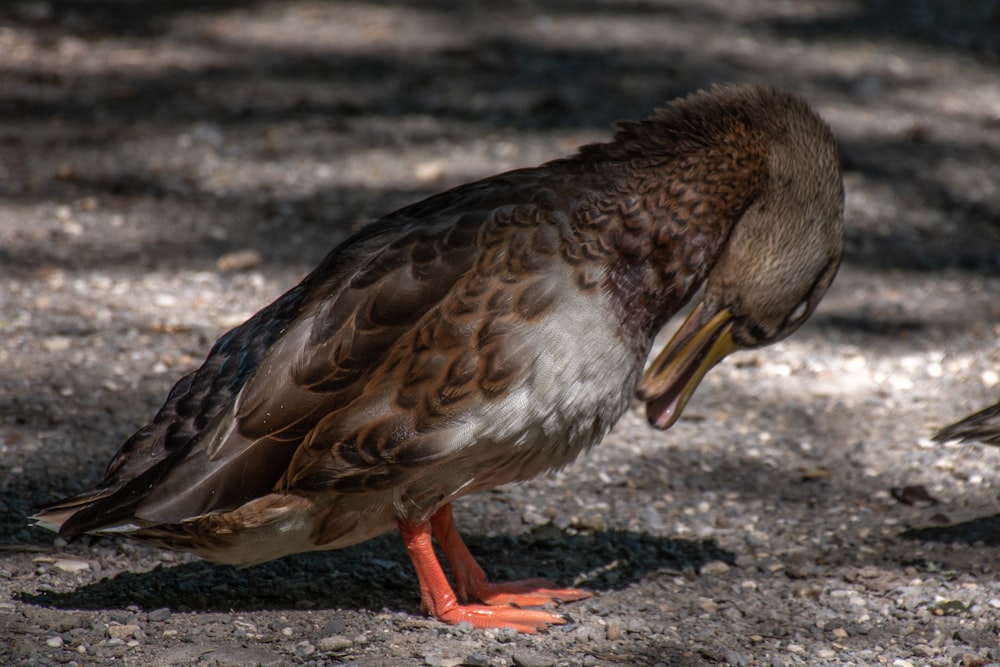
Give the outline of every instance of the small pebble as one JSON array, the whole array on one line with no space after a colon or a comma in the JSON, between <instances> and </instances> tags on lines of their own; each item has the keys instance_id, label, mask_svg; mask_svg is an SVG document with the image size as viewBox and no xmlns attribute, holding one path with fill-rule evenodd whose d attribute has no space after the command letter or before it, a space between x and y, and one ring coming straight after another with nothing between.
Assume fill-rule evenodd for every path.
<instances>
[{"instance_id":1,"label":"small pebble","mask_svg":"<svg viewBox=\"0 0 1000 667\"><path fill-rule=\"evenodd\" d=\"M483 653L479 652L474 652L465 658L465 660L461 663L463 667L490 667L490 662L489 657Z\"/></svg>"},{"instance_id":2,"label":"small pebble","mask_svg":"<svg viewBox=\"0 0 1000 667\"><path fill-rule=\"evenodd\" d=\"M414 174L418 181L425 183L434 181L440 178L444 172L444 166L439 162L424 162L416 166L414 170Z\"/></svg>"},{"instance_id":3,"label":"small pebble","mask_svg":"<svg viewBox=\"0 0 1000 667\"><path fill-rule=\"evenodd\" d=\"M474 626L470 622L464 621L451 627L452 632L457 635L465 635L470 633L474 631Z\"/></svg>"},{"instance_id":4,"label":"small pebble","mask_svg":"<svg viewBox=\"0 0 1000 667\"><path fill-rule=\"evenodd\" d=\"M327 636L331 636L343 634L347 628L345 621L340 618L333 618L324 625L323 631Z\"/></svg>"},{"instance_id":5,"label":"small pebble","mask_svg":"<svg viewBox=\"0 0 1000 667\"><path fill-rule=\"evenodd\" d=\"M159 608L152 611L147 614L147 620L153 622L160 622L168 620L171 616L172 613L170 609L165 607L163 608Z\"/></svg>"},{"instance_id":6,"label":"small pebble","mask_svg":"<svg viewBox=\"0 0 1000 667\"><path fill-rule=\"evenodd\" d=\"M63 646L64 640L58 636L54 636L47 639L45 643L47 647L54 648L59 648Z\"/></svg>"},{"instance_id":7,"label":"small pebble","mask_svg":"<svg viewBox=\"0 0 1000 667\"><path fill-rule=\"evenodd\" d=\"M318 649L322 651L339 651L352 647L354 642L350 639L343 636L337 635L335 636L330 636L320 639L317 644Z\"/></svg>"},{"instance_id":8,"label":"small pebble","mask_svg":"<svg viewBox=\"0 0 1000 667\"><path fill-rule=\"evenodd\" d=\"M307 640L297 643L294 648L294 651L297 656L306 657L311 655L316 652L316 647Z\"/></svg>"},{"instance_id":9,"label":"small pebble","mask_svg":"<svg viewBox=\"0 0 1000 667\"><path fill-rule=\"evenodd\" d=\"M513 662L516 667L552 667L557 662L553 657L534 652L526 651L515 651L511 657Z\"/></svg>"},{"instance_id":10,"label":"small pebble","mask_svg":"<svg viewBox=\"0 0 1000 667\"><path fill-rule=\"evenodd\" d=\"M113 639L123 640L127 638L132 638L141 630L140 626L132 624L121 624L113 623L108 626L106 631L108 636Z\"/></svg>"},{"instance_id":11,"label":"small pebble","mask_svg":"<svg viewBox=\"0 0 1000 667\"><path fill-rule=\"evenodd\" d=\"M703 575L712 576L716 576L728 573L731 569L731 566L720 560L712 560L700 567L700 573Z\"/></svg>"},{"instance_id":12,"label":"small pebble","mask_svg":"<svg viewBox=\"0 0 1000 667\"><path fill-rule=\"evenodd\" d=\"M750 664L750 659L746 656L735 651L727 651L725 654L725 661L733 667L745 667Z\"/></svg>"},{"instance_id":13,"label":"small pebble","mask_svg":"<svg viewBox=\"0 0 1000 667\"><path fill-rule=\"evenodd\" d=\"M68 573L78 573L86 571L90 571L90 564L86 561L75 559L56 559L53 564L55 568Z\"/></svg>"},{"instance_id":14,"label":"small pebble","mask_svg":"<svg viewBox=\"0 0 1000 667\"><path fill-rule=\"evenodd\" d=\"M216 264L218 269L223 272L237 272L246 271L256 267L262 263L262 256L257 250L251 249L245 249L224 254L218 258Z\"/></svg>"},{"instance_id":15,"label":"small pebble","mask_svg":"<svg viewBox=\"0 0 1000 667\"><path fill-rule=\"evenodd\" d=\"M47 352L54 353L65 352L69 349L71 342L69 338L62 336L56 336L42 340L42 346Z\"/></svg>"},{"instance_id":16,"label":"small pebble","mask_svg":"<svg viewBox=\"0 0 1000 667\"><path fill-rule=\"evenodd\" d=\"M698 598L696 605L700 609L708 613L713 614L718 610L718 603L713 600L709 598Z\"/></svg>"},{"instance_id":17,"label":"small pebble","mask_svg":"<svg viewBox=\"0 0 1000 667\"><path fill-rule=\"evenodd\" d=\"M496 638L498 642L505 643L514 642L520 638L520 634L511 628L502 628L497 631Z\"/></svg>"}]
</instances>

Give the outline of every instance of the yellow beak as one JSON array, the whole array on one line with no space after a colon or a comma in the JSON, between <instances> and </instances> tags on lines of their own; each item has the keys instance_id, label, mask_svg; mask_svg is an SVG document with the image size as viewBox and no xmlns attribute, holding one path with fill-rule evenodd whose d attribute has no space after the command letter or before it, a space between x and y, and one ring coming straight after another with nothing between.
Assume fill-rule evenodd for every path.
<instances>
[{"instance_id":1,"label":"yellow beak","mask_svg":"<svg viewBox=\"0 0 1000 667\"><path fill-rule=\"evenodd\" d=\"M728 354L743 347L732 339L732 315L727 308L722 310L705 323L701 323L705 307L703 303L695 308L646 371L636 390L637 396L647 403L647 416L651 425L660 429L667 429L677 421L700 381L709 370Z\"/></svg>"}]
</instances>

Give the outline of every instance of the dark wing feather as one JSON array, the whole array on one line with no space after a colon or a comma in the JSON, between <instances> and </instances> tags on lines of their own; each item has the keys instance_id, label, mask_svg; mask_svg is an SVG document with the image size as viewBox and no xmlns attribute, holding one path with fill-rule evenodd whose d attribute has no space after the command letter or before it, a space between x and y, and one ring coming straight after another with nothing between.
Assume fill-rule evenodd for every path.
<instances>
[{"instance_id":1,"label":"dark wing feather","mask_svg":"<svg viewBox=\"0 0 1000 667\"><path fill-rule=\"evenodd\" d=\"M958 422L943 429L934 436L935 440L940 441L957 440L965 442L975 441L1000 447L1000 403L997 403L965 418Z\"/></svg>"}]
</instances>

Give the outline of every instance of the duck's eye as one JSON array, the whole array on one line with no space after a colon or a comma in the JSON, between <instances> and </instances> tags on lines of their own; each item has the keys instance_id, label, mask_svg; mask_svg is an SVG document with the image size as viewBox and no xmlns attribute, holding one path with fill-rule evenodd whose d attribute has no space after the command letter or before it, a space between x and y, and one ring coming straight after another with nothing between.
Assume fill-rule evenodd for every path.
<instances>
[{"instance_id":1,"label":"duck's eye","mask_svg":"<svg viewBox=\"0 0 1000 667\"><path fill-rule=\"evenodd\" d=\"M806 298L797 305L788 318L787 322L794 324L803 318L806 314L808 307L808 298Z\"/></svg>"}]
</instances>

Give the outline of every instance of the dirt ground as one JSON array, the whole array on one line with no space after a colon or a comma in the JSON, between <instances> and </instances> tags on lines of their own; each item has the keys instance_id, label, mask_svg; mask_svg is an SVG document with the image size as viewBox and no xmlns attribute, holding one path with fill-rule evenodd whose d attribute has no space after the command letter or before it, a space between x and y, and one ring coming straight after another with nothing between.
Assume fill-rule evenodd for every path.
<instances>
[{"instance_id":1,"label":"dirt ground","mask_svg":"<svg viewBox=\"0 0 1000 667\"><path fill-rule=\"evenodd\" d=\"M932 432L1000 395L1000 2L793 0L627 0L194 2L16 0L0 4L0 602L0 663L7 665L549 665L790 666L796 665L981 666L1000 662L1000 449L931 442ZM599 447L556 476L466 499L456 507L457 521L487 570L497 579L549 575L593 589L597 596L565 607L574 622L536 637L445 626L421 616L416 580L396 534L339 552L303 555L240 571L117 539L57 541L25 520L38 505L93 484L120 443L153 414L173 381L198 364L213 340L291 286L352 228L450 185L567 154L582 143L606 139L613 119L643 116L668 99L722 81L769 82L803 94L832 123L841 145L847 195L846 258L837 281L811 322L791 339L766 350L738 355L711 373L681 422L666 433L651 430L636 408Z\"/></svg>"}]
</instances>

